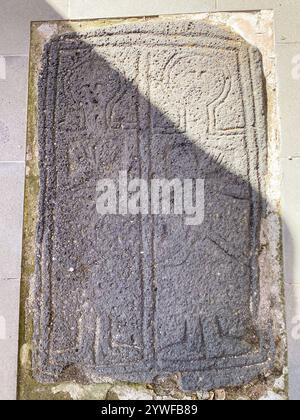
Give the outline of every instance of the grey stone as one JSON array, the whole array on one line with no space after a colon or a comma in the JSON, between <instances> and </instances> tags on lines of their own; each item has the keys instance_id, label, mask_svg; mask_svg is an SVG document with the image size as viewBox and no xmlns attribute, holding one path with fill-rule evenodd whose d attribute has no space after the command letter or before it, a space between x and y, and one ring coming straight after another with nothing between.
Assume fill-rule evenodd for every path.
<instances>
[{"instance_id":1,"label":"grey stone","mask_svg":"<svg viewBox=\"0 0 300 420\"><path fill-rule=\"evenodd\" d=\"M141 387L134 387L123 385L117 385L113 387L109 390L109 391L106 398L108 400L140 400L153 400L154 398L154 392Z\"/></svg>"},{"instance_id":2,"label":"grey stone","mask_svg":"<svg viewBox=\"0 0 300 420\"><path fill-rule=\"evenodd\" d=\"M289 43L300 42L300 31L299 26L300 8L300 4L298 0L286 0L284 1L276 0L275 9L275 39L277 43Z\"/></svg>"},{"instance_id":3,"label":"grey stone","mask_svg":"<svg viewBox=\"0 0 300 420\"><path fill-rule=\"evenodd\" d=\"M274 383L274 389L278 391L284 391L286 386L286 380L284 375L282 375L282 376L276 379Z\"/></svg>"},{"instance_id":4,"label":"grey stone","mask_svg":"<svg viewBox=\"0 0 300 420\"><path fill-rule=\"evenodd\" d=\"M217 10L220 11L249 11L267 9L274 9L277 5L279 0L216 0L217 4Z\"/></svg>"},{"instance_id":5,"label":"grey stone","mask_svg":"<svg viewBox=\"0 0 300 420\"><path fill-rule=\"evenodd\" d=\"M30 35L30 25L32 21L46 20L68 18L68 12L69 0L28 0L24 1L16 0L1 0L1 4L0 23L1 27L0 50L0 55L29 55Z\"/></svg>"},{"instance_id":6,"label":"grey stone","mask_svg":"<svg viewBox=\"0 0 300 420\"><path fill-rule=\"evenodd\" d=\"M300 284L300 278L299 274L300 266L300 214L300 198L298 193L300 186L300 159L282 159L283 180L282 181L282 199L283 231L284 274L285 282L289 284Z\"/></svg>"},{"instance_id":7,"label":"grey stone","mask_svg":"<svg viewBox=\"0 0 300 420\"><path fill-rule=\"evenodd\" d=\"M281 156L285 158L292 156L300 156L300 147L298 133L300 129L299 119L298 116L300 112L300 105L298 100L300 93L300 43L295 43L293 44L289 44L277 45L276 50L277 57L278 87L278 102L280 114L281 142Z\"/></svg>"},{"instance_id":8,"label":"grey stone","mask_svg":"<svg viewBox=\"0 0 300 420\"><path fill-rule=\"evenodd\" d=\"M72 400L94 400L99 401L106 400L109 389L111 389L111 384L98 384L84 385L84 386L74 383L63 383L52 388L52 392L54 395L63 393L68 394Z\"/></svg>"},{"instance_id":9,"label":"grey stone","mask_svg":"<svg viewBox=\"0 0 300 420\"><path fill-rule=\"evenodd\" d=\"M300 365L291 365L289 369L289 400L294 401L299 401L300 397L299 377L300 373Z\"/></svg>"},{"instance_id":10,"label":"grey stone","mask_svg":"<svg viewBox=\"0 0 300 420\"><path fill-rule=\"evenodd\" d=\"M300 367L300 284L285 284L286 313L286 320L288 335L288 360L289 370L288 374L289 386L289 396L291 400L300 400L300 385L299 381Z\"/></svg>"},{"instance_id":11,"label":"grey stone","mask_svg":"<svg viewBox=\"0 0 300 420\"><path fill-rule=\"evenodd\" d=\"M264 216L264 181L266 169L266 128L265 99L261 57L258 51L231 32L194 21L147 22L109 27L87 34L68 34L53 39L45 48L43 69L40 79L39 121L40 175L41 189L37 245L34 352L33 361L35 377L42 382L55 382L69 379L88 382L108 378L139 382L151 382L158 377L179 373L185 390L206 390L245 383L271 368L274 355L274 347L268 307L268 287L260 285L258 258L261 249L259 240L261 220ZM110 215L100 216L96 211L96 187L98 179L107 178L117 179L120 170L128 171L128 178L205 179L205 220L201 226L187 226L183 216Z\"/></svg>"},{"instance_id":12,"label":"grey stone","mask_svg":"<svg viewBox=\"0 0 300 420\"><path fill-rule=\"evenodd\" d=\"M101 0L101 3L97 0L72 0L70 3L70 19L84 19L103 18L137 16L153 16L167 14L210 12L215 10L215 0L203 0L200 2L197 0L172 0L172 2L163 2L159 0L146 1L142 2L137 2L130 0L114 0L113 2L109 0Z\"/></svg>"},{"instance_id":13,"label":"grey stone","mask_svg":"<svg viewBox=\"0 0 300 420\"><path fill-rule=\"evenodd\" d=\"M5 280L7 281L0 280L0 358L1 362L0 369L0 400L16 400L17 371L18 349L18 327L20 286L20 280L18 279Z\"/></svg>"},{"instance_id":14,"label":"grey stone","mask_svg":"<svg viewBox=\"0 0 300 420\"><path fill-rule=\"evenodd\" d=\"M24 181L25 176L24 163L0 163L0 279L13 279L20 278L21 274L22 232L23 219Z\"/></svg>"},{"instance_id":15,"label":"grey stone","mask_svg":"<svg viewBox=\"0 0 300 420\"><path fill-rule=\"evenodd\" d=\"M261 401L281 401L285 399L280 395L271 391L269 391L266 395L259 399Z\"/></svg>"},{"instance_id":16,"label":"grey stone","mask_svg":"<svg viewBox=\"0 0 300 420\"><path fill-rule=\"evenodd\" d=\"M5 78L0 81L0 161L25 161L26 122L27 114L27 100L28 82L27 78L28 60L26 57L3 57L3 66L5 66Z\"/></svg>"},{"instance_id":17,"label":"grey stone","mask_svg":"<svg viewBox=\"0 0 300 420\"><path fill-rule=\"evenodd\" d=\"M210 392L206 391L199 391L196 393L198 400L213 400L214 398L214 394L211 390Z\"/></svg>"},{"instance_id":18,"label":"grey stone","mask_svg":"<svg viewBox=\"0 0 300 420\"><path fill-rule=\"evenodd\" d=\"M216 390L215 393L215 397L214 399L218 401L222 401L226 400L226 391L221 389L222 390Z\"/></svg>"},{"instance_id":19,"label":"grey stone","mask_svg":"<svg viewBox=\"0 0 300 420\"><path fill-rule=\"evenodd\" d=\"M275 11L275 41L278 43L289 43L300 42L300 32L298 23L300 14L300 5L298 0L221 0L216 0L217 2L216 7L217 11L248 11L270 9Z\"/></svg>"}]
</instances>

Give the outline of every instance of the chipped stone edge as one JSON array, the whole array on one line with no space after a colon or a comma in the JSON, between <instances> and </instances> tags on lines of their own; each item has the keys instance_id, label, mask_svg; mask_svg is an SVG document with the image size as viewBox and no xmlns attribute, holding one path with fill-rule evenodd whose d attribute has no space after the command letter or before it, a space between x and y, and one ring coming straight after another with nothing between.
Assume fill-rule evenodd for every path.
<instances>
[{"instance_id":1,"label":"chipped stone edge","mask_svg":"<svg viewBox=\"0 0 300 420\"><path fill-rule=\"evenodd\" d=\"M136 22L159 18L99 19L101 20L75 22L60 21L48 23L36 23L32 24L31 40L27 148L26 185L24 225L24 242L22 266L22 281L20 327L20 340L18 390L18 399L23 400L43 400L110 399L113 394L118 400L118 389L125 390L135 399L140 392L149 395L149 399L167 399L216 400L221 396L231 400L263 399L274 394L283 399L287 399L286 339L285 332L282 265L281 234L279 207L280 196L278 186L280 182L279 139L274 54L273 11L261 11L250 13L241 12L227 13L205 13L188 15L162 16L158 19L185 19L190 18L208 21L213 24L226 26L238 33L249 42L257 46L263 55L268 97L269 139L268 143L269 157L268 163L269 177L267 184L268 213L261 235L271 240L261 260L269 266L265 274L272 283L272 298L275 327L278 341L275 373L244 386L208 392L184 393L178 387L178 376L162 379L161 383L150 385L139 385L116 382L109 382L101 384L83 385L72 383L63 383L55 386L38 384L31 376L31 365L32 316L30 312L34 271L34 244L38 202L39 180L37 149L37 77L41 64L42 51L45 44L53 35L68 32L97 29L103 26ZM267 37L271 43L267 46L252 38L250 34L256 33L257 26L268 33ZM243 23L247 22L249 31L245 30ZM280 382L281 389L277 389ZM283 390L282 383L286 384Z\"/></svg>"}]
</instances>

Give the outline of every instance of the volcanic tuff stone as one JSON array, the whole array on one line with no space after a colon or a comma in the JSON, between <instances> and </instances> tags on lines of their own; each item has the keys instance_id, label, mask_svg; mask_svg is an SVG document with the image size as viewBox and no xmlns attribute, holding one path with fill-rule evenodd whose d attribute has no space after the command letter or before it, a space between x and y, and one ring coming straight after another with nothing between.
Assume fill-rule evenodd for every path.
<instances>
[{"instance_id":1,"label":"volcanic tuff stone","mask_svg":"<svg viewBox=\"0 0 300 420\"><path fill-rule=\"evenodd\" d=\"M112 26L87 34L68 34L52 39L45 48L43 69L39 85L40 206L37 245L34 351L33 362L35 377L41 382L54 382L68 379L100 382L103 377L140 382L151 382L157 377L180 373L185 390L220 388L247 382L270 367L273 354L270 320L263 314L268 313L266 287L260 284L258 259L260 227L264 209L263 197L266 156L266 125L262 65L259 52L231 32L206 24L188 20L172 22L146 22ZM129 178L205 179L205 220L201 226L186 226L183 216L146 216L98 215L96 211L96 183L101 178L117 179L120 170L127 170Z\"/></svg>"}]
</instances>

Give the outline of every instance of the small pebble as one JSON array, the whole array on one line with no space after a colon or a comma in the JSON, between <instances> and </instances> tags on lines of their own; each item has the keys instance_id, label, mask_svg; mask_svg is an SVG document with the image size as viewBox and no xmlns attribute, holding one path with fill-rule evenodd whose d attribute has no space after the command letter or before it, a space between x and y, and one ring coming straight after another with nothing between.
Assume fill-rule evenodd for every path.
<instances>
[{"instance_id":1,"label":"small pebble","mask_svg":"<svg viewBox=\"0 0 300 420\"><path fill-rule=\"evenodd\" d=\"M217 400L222 401L226 400L226 394L225 390L221 390L223 389L219 390L216 390L215 393L215 398L213 399Z\"/></svg>"}]
</instances>

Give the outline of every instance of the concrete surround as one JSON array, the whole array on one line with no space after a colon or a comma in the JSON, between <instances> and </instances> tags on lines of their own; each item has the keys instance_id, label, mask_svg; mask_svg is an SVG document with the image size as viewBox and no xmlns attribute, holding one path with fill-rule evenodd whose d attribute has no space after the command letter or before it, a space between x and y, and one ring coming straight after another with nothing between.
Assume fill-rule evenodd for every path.
<instances>
[{"instance_id":1,"label":"concrete surround","mask_svg":"<svg viewBox=\"0 0 300 420\"><path fill-rule=\"evenodd\" d=\"M134 16L223 11L238 11L268 9L275 9L275 28L277 67L277 80L279 88L279 112L281 126L282 198L283 240L286 291L287 323L289 342L289 393L292 400L300 400L300 287L300 266L297 260L300 255L300 203L298 186L300 177L300 145L297 135L300 130L298 93L300 93L300 3L296 0L174 0L155 1L149 2L118 0L111 1L107 0L28 0L26 3L20 0L2 0L1 7L0 22L3 34L0 41L0 193L0 327L0 357L1 361L0 376L0 399L16 399L17 354L18 350L18 326L19 290L22 241L22 219L27 105L27 72L30 38L30 21L37 21Z\"/></svg>"}]
</instances>

